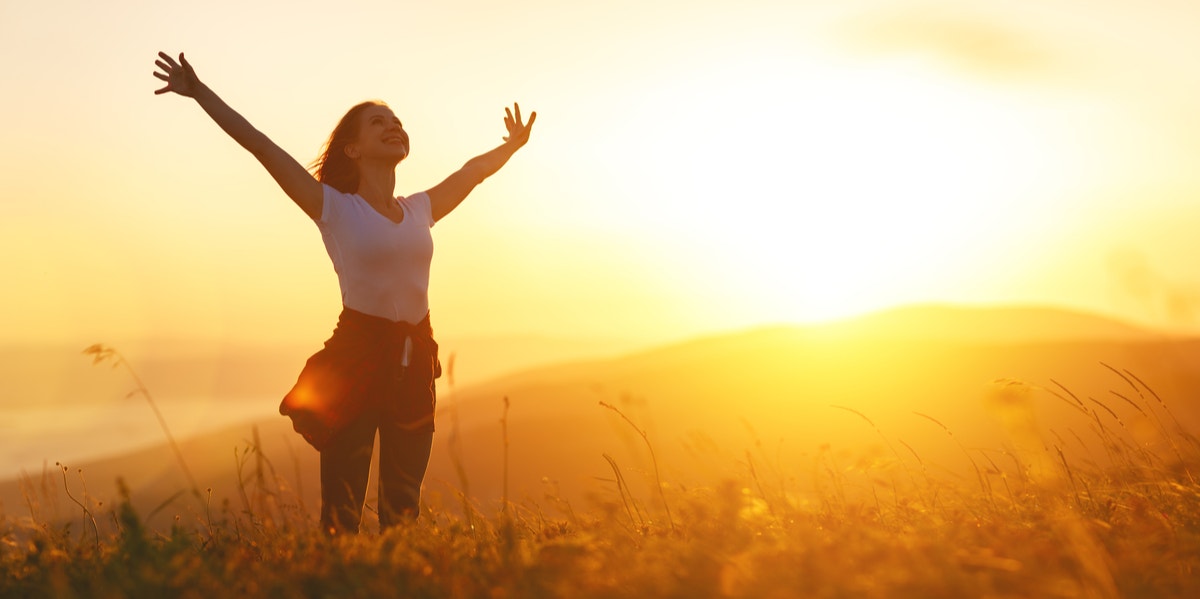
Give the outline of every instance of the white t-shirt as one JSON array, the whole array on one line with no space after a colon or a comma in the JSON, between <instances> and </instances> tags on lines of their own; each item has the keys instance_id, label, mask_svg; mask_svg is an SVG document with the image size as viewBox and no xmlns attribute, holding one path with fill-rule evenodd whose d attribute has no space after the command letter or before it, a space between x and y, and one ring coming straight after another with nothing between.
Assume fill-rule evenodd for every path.
<instances>
[{"instance_id":1,"label":"white t-shirt","mask_svg":"<svg viewBox=\"0 0 1200 599\"><path fill-rule=\"evenodd\" d=\"M397 197L404 213L402 222L396 223L378 212L360 196L341 192L325 184L321 217L315 220L338 277L344 306L361 312L395 321L418 323L428 314L428 289L433 246L431 231L433 223L429 196L423 192L407 197Z\"/></svg>"}]
</instances>

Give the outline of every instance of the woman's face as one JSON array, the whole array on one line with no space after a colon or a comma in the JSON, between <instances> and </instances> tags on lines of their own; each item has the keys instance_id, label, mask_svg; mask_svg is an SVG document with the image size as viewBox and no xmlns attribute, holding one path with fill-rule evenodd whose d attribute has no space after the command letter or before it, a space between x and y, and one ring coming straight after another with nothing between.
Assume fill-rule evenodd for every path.
<instances>
[{"instance_id":1,"label":"woman's face","mask_svg":"<svg viewBox=\"0 0 1200 599\"><path fill-rule=\"evenodd\" d=\"M372 106L365 109L360 116L359 136L353 146L357 155L350 156L357 159L364 158L390 159L398 163L408 155L410 147L408 134L404 130L401 122L388 106Z\"/></svg>"}]
</instances>

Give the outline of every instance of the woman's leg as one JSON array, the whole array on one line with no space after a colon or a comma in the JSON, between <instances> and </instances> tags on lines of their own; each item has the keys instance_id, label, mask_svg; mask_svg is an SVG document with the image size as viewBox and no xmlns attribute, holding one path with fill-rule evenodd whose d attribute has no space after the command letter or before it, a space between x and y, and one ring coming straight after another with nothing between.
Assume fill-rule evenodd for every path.
<instances>
[{"instance_id":1,"label":"woman's leg","mask_svg":"<svg viewBox=\"0 0 1200 599\"><path fill-rule=\"evenodd\" d=\"M372 453L379 416L370 409L341 433L320 453L321 499L321 527L327 534L358 533L364 503Z\"/></svg>"},{"instance_id":2,"label":"woman's leg","mask_svg":"<svg viewBox=\"0 0 1200 599\"><path fill-rule=\"evenodd\" d=\"M421 485L426 471L430 455L433 435L433 431L419 432L410 431L392 424L383 424L380 428L379 518L382 529L406 519L416 518L418 514Z\"/></svg>"},{"instance_id":3,"label":"woman's leg","mask_svg":"<svg viewBox=\"0 0 1200 599\"><path fill-rule=\"evenodd\" d=\"M421 351L415 352L409 367L381 399L380 437L379 514L381 528L392 526L406 519L415 519L419 513L421 485L427 469L432 445L436 400L436 387L435 382L437 367L436 344L430 344L428 353Z\"/></svg>"}]
</instances>

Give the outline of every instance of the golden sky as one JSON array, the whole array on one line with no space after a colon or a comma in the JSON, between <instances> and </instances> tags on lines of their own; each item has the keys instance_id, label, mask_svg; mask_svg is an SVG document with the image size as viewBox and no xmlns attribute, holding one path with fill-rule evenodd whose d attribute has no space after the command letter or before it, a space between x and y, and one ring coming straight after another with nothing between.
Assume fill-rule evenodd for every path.
<instances>
[{"instance_id":1,"label":"golden sky","mask_svg":"<svg viewBox=\"0 0 1200 599\"><path fill-rule=\"evenodd\" d=\"M300 162L309 163L343 111L363 99L385 99L405 122L414 151L399 169L398 193L419 192L501 140L503 107L515 100L540 115L530 144L436 228L431 298L438 335L544 334L657 340L766 323L816 321L910 302L1037 303L1079 308L1160 325L1194 325L1200 282L1192 257L1197 247L1200 140L1200 3L1179 1L1144 3L1111 0L743 1L690 0L363 2L215 0L203 3L67 2L6 2L0 10L0 117L5 143L0 144L0 280L4 291L0 343L124 341L166 337L313 344L328 335L339 307L338 286L316 229L261 169L188 99L153 95L155 52L184 50L204 81Z\"/></svg>"}]
</instances>

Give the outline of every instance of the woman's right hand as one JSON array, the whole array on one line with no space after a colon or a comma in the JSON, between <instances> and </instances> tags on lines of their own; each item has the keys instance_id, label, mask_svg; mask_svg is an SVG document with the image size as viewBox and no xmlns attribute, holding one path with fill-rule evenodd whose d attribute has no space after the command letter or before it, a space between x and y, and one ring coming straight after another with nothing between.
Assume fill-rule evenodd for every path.
<instances>
[{"instance_id":1,"label":"woman's right hand","mask_svg":"<svg viewBox=\"0 0 1200 599\"><path fill-rule=\"evenodd\" d=\"M171 57L165 53L159 52L160 59L155 61L156 66L163 72L154 71L154 76L165 82L165 86L155 91L155 95L169 92L173 92L186 97L193 97L202 85L194 70L186 60L183 53L180 53L178 63Z\"/></svg>"},{"instance_id":2,"label":"woman's right hand","mask_svg":"<svg viewBox=\"0 0 1200 599\"><path fill-rule=\"evenodd\" d=\"M154 76L165 82L165 86L155 91L156 95L171 92L195 99L197 103L214 121L217 125L257 159L261 163L289 197L313 219L319 219L323 212L324 188L307 170L228 105L200 80L181 52L177 61L165 53L160 52L155 63L159 70L154 72Z\"/></svg>"}]
</instances>

